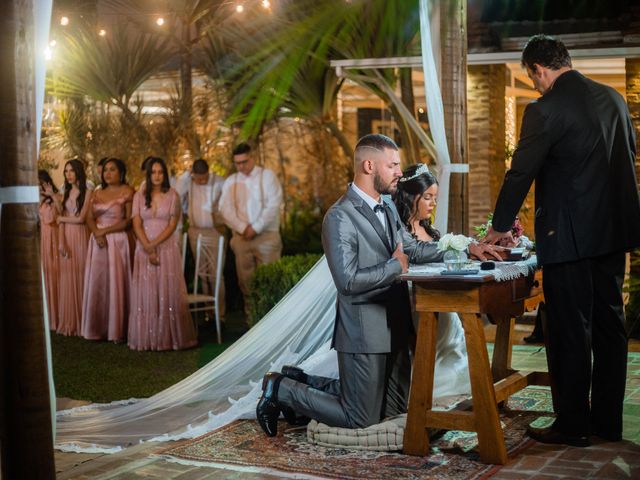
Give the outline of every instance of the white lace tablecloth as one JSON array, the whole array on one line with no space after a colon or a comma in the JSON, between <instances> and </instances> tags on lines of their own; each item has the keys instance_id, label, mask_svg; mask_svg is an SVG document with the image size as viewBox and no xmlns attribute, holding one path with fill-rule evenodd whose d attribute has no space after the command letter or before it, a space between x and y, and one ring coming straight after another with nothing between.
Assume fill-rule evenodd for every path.
<instances>
[{"instance_id":1,"label":"white lace tablecloth","mask_svg":"<svg viewBox=\"0 0 640 480\"><path fill-rule=\"evenodd\" d=\"M480 261L470 261L465 267L465 269L478 269L478 274L466 275L460 277L467 278L482 278L488 275L493 276L496 281L502 281L509 280L528 275L537 268L537 259L535 255L531 255L530 257L524 260L515 262L495 262L496 268L492 270L480 270ZM430 263L419 265L410 265L407 276L423 276L427 277L440 276L442 271L446 270L445 263Z\"/></svg>"}]
</instances>

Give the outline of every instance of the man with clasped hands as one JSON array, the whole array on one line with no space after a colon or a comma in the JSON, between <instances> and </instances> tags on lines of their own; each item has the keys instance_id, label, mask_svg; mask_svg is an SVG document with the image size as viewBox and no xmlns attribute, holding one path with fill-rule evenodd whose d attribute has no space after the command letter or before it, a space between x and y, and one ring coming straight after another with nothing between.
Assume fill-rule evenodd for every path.
<instances>
[{"instance_id":1,"label":"man with clasped hands","mask_svg":"<svg viewBox=\"0 0 640 480\"><path fill-rule=\"evenodd\" d=\"M413 330L407 284L398 280L400 275L407 272L409 264L442 261L442 253L437 251L437 243L418 241L409 234L400 220L394 204L381 195L393 194L402 175L398 147L390 138L376 133L362 137L356 146L354 158L354 180L345 193L326 213L323 224L322 240L330 271L338 291L333 346L338 352L339 380L308 375L294 367L284 367L282 373L269 372L263 380L263 395L257 407L258 421L267 435L276 436L277 420L281 410L289 422L295 422L296 414L315 419L330 426L353 428L362 428L378 423L385 417L406 413L411 373L409 346ZM470 252L485 260L484 253L491 252L499 259L492 246L472 244Z\"/></svg>"}]
</instances>

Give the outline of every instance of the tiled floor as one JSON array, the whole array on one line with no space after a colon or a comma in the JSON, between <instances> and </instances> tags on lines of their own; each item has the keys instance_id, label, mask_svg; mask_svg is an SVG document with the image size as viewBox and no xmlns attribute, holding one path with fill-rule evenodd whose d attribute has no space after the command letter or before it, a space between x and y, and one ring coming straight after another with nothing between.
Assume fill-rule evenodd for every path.
<instances>
[{"instance_id":1,"label":"tiled floor","mask_svg":"<svg viewBox=\"0 0 640 480\"><path fill-rule=\"evenodd\" d=\"M640 479L640 359L636 358L629 363L628 369L629 377L625 402L625 426L623 442L595 444L588 448L576 448L536 444L525 451L496 473L492 478L498 480L523 479L532 480L577 479L592 478L600 480L609 479ZM113 455L64 453L56 452L57 479L172 479L179 480L214 479L242 479L253 480L282 478L278 476L226 470L217 468L191 466L168 462L149 455L166 448L164 444L143 444ZM517 325L513 359L513 366L518 369L533 370L546 370L545 351L541 348L524 347L517 345L532 330L530 325ZM493 337L493 330L490 325L485 332L489 342ZM640 351L640 341L631 344L631 351Z\"/></svg>"}]
</instances>

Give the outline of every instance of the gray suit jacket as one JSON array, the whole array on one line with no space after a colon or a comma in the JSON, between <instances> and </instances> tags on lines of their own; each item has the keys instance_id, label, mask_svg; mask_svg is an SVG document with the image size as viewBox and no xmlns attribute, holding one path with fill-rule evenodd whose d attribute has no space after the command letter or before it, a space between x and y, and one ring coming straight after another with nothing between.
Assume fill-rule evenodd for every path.
<instances>
[{"instance_id":1,"label":"gray suit jacket","mask_svg":"<svg viewBox=\"0 0 640 480\"><path fill-rule=\"evenodd\" d=\"M442 257L435 243L417 241L405 229L392 202L388 198L384 198L390 223L391 243L375 213L351 187L328 211L323 221L322 240L324 250L333 279L338 291L335 326L332 346L341 353L385 353L406 344L412 331L410 303L406 283L398 280L402 266L392 255L398 241L402 241L404 251L409 257L411 263L441 261Z\"/></svg>"}]
</instances>

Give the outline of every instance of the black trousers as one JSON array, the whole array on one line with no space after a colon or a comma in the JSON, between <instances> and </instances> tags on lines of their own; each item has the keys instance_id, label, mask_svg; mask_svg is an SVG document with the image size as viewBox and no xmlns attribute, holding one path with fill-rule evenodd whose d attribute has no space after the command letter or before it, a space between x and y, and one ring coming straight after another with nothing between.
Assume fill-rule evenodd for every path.
<instances>
[{"instance_id":1,"label":"black trousers","mask_svg":"<svg viewBox=\"0 0 640 480\"><path fill-rule=\"evenodd\" d=\"M625 253L621 252L599 257L543 266L543 283L548 316L549 368L556 384L558 405L557 417L554 428L565 434L586 435L593 431L614 436L622 433L622 414L626 380L627 352L627 340L624 324L622 289L625 265ZM588 398L591 389L591 404Z\"/></svg>"}]
</instances>

